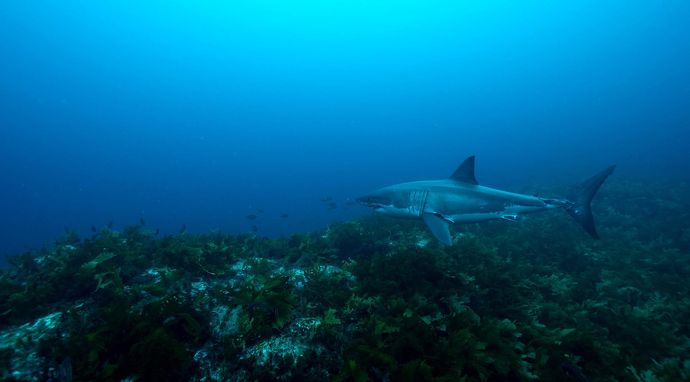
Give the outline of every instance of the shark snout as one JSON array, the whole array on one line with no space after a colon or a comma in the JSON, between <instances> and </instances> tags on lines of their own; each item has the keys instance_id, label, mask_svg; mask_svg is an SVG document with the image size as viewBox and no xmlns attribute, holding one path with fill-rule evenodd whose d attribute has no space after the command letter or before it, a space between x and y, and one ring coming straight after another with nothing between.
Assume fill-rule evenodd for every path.
<instances>
[{"instance_id":1,"label":"shark snout","mask_svg":"<svg viewBox=\"0 0 690 382\"><path fill-rule=\"evenodd\" d=\"M355 199L357 203L366 207L373 208L374 212L381 212L384 208L384 206L379 199L378 200L375 196L369 195L365 195L359 197Z\"/></svg>"},{"instance_id":2,"label":"shark snout","mask_svg":"<svg viewBox=\"0 0 690 382\"><path fill-rule=\"evenodd\" d=\"M364 206L369 207L373 207L371 198L370 197L365 195L366 196L360 196L359 198L355 199L356 202Z\"/></svg>"}]
</instances>

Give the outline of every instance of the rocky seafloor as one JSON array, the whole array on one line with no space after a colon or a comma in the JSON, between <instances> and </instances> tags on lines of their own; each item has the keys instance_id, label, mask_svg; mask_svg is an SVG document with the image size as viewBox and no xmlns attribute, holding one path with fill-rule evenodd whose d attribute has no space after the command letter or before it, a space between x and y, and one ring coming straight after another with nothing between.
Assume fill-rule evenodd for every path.
<instances>
[{"instance_id":1,"label":"rocky seafloor","mask_svg":"<svg viewBox=\"0 0 690 382\"><path fill-rule=\"evenodd\" d=\"M602 240L591 240L561 211L525 217L520 223L492 222L454 227L454 245L441 248L420 223L373 217L333 224L324 231L275 239L215 232L202 235L184 234L160 237L140 224L117 231L105 228L85 239L72 232L47 248L10 257L10 268L0 270L0 379L10 381L292 381L690 381L690 186L686 184L651 184L611 180L595 199L594 210Z\"/></svg>"}]
</instances>

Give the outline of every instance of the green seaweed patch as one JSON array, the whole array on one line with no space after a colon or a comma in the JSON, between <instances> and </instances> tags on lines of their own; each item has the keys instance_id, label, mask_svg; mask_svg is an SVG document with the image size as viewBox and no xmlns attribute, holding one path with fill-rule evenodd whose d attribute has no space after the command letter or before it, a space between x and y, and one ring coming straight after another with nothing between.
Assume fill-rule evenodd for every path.
<instances>
[{"instance_id":1,"label":"green seaweed patch","mask_svg":"<svg viewBox=\"0 0 690 382\"><path fill-rule=\"evenodd\" d=\"M101 264L117 256L112 252L102 252L96 257L90 261L81 265L81 269L85 271L92 271Z\"/></svg>"},{"instance_id":2,"label":"green seaweed patch","mask_svg":"<svg viewBox=\"0 0 690 382\"><path fill-rule=\"evenodd\" d=\"M52 246L9 258L10 268L0 270L0 337L52 312L63 312L58 329L62 336L44 336L34 361L45 370L71 359L74 380L299 380L379 381L384 380L447 381L566 380L561 365L566 363L592 380L690 380L690 283L690 229L686 226L690 210L690 190L687 185L611 180L596 198L593 205L602 240L592 241L560 213L533 215L516 225L497 222L464 225L455 230L452 247L440 247L421 223L373 217L332 224L326 231L275 239L213 232L203 235L185 234L160 236L136 224L119 232L106 227L83 239L70 230ZM28 358L33 336L0 353L0 369L9 370L15 358ZM554 196L564 190L552 188Z\"/></svg>"}]
</instances>

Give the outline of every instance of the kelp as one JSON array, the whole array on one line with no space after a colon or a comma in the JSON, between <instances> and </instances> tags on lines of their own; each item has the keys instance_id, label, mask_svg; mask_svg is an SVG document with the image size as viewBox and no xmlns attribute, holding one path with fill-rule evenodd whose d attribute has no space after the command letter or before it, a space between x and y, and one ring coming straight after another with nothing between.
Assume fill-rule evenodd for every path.
<instances>
[{"instance_id":1,"label":"kelp","mask_svg":"<svg viewBox=\"0 0 690 382\"><path fill-rule=\"evenodd\" d=\"M454 227L454 246L441 247L421 224L372 216L330 225L325 231L274 239L250 235L231 235L218 232L160 236L138 224L118 231L106 227L84 239L72 230L49 247L9 258L10 267L0 271L0 379L11 379L11 373L23 367L22 358L38 359L45 369L70 362L74 380L219 380L456 381L496 381L569 380L563 365L576 369L592 381L690 380L690 282L690 189L687 185L638 183L611 179L593 204L602 241L592 241L560 211L526 217L521 223L491 222ZM59 327L40 341L22 331L22 325L59 311Z\"/></svg>"}]
</instances>

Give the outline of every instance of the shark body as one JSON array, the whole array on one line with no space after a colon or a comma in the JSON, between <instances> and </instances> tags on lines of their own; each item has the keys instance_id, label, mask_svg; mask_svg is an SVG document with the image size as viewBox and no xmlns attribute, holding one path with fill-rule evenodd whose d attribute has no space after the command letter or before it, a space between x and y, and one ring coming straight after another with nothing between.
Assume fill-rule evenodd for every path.
<instances>
[{"instance_id":1,"label":"shark body","mask_svg":"<svg viewBox=\"0 0 690 382\"><path fill-rule=\"evenodd\" d=\"M449 228L450 224L477 222L498 219L517 221L521 215L557 208L564 208L592 237L598 238L591 211L590 203L600 186L616 167L611 166L585 181L569 198L546 198L510 192L479 185L475 177L475 156L469 156L448 179L408 182L385 187L356 199L359 203L373 208L376 213L399 218L422 218L434 236L444 245L452 244Z\"/></svg>"}]
</instances>

